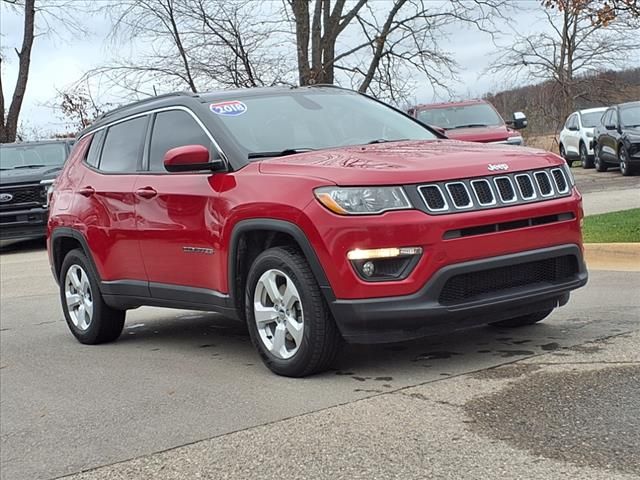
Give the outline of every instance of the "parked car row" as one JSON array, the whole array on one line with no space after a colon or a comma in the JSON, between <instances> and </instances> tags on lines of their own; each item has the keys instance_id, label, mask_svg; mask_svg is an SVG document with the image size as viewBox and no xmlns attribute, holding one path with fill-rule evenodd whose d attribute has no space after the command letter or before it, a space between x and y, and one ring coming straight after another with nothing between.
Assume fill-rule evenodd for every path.
<instances>
[{"instance_id":1,"label":"parked car row","mask_svg":"<svg viewBox=\"0 0 640 480\"><path fill-rule=\"evenodd\" d=\"M579 160L583 168L594 168L601 173L613 166L619 167L622 175L628 176L640 172L640 102L636 101L612 106L578 111L573 113L568 117L560 134L559 143L560 154L570 166L574 161Z\"/></svg>"}]
</instances>

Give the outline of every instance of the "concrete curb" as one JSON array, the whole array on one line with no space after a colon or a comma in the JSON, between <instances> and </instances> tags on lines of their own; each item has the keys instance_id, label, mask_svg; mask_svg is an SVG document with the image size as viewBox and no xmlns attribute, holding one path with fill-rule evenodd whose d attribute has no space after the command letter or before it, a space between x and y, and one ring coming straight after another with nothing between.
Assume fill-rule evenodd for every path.
<instances>
[{"instance_id":1,"label":"concrete curb","mask_svg":"<svg viewBox=\"0 0 640 480\"><path fill-rule=\"evenodd\" d=\"M633 271L640 271L640 243L585 243L584 248L585 260L587 264L587 268L593 270Z\"/></svg>"}]
</instances>

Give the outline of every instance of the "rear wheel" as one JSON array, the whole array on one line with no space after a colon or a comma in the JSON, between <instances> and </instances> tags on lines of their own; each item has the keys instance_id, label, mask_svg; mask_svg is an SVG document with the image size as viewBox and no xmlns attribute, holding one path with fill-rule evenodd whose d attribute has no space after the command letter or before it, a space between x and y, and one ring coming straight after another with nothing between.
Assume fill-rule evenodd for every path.
<instances>
[{"instance_id":1,"label":"rear wheel","mask_svg":"<svg viewBox=\"0 0 640 480\"><path fill-rule=\"evenodd\" d=\"M530 325L537 323L541 321L550 315L553 309L545 310L546 311L537 312L522 316L497 322L492 323L489 325L500 327L518 327Z\"/></svg>"},{"instance_id":2,"label":"rear wheel","mask_svg":"<svg viewBox=\"0 0 640 480\"><path fill-rule=\"evenodd\" d=\"M618 156L620 164L620 170L623 176L632 176L635 172L632 167L629 163L629 158L628 153L624 145L620 145L618 152Z\"/></svg>"},{"instance_id":3,"label":"rear wheel","mask_svg":"<svg viewBox=\"0 0 640 480\"><path fill-rule=\"evenodd\" d=\"M606 172L608 169L608 167L601 157L601 148L599 145L595 147L594 154L594 165L597 171L600 172Z\"/></svg>"},{"instance_id":4,"label":"rear wheel","mask_svg":"<svg viewBox=\"0 0 640 480\"><path fill-rule=\"evenodd\" d=\"M92 273L89 262L85 254L80 250L73 250L68 253L63 261L60 273L60 293L63 311L68 326L72 333L82 344L96 344L113 341L119 337L123 329L126 311L117 310L106 305L99 290L98 281Z\"/></svg>"},{"instance_id":5,"label":"rear wheel","mask_svg":"<svg viewBox=\"0 0 640 480\"><path fill-rule=\"evenodd\" d=\"M582 168L586 169L590 168L593 168L593 162L589 158L588 152L585 144L584 143L580 143L579 152L580 150L580 159Z\"/></svg>"},{"instance_id":6,"label":"rear wheel","mask_svg":"<svg viewBox=\"0 0 640 480\"><path fill-rule=\"evenodd\" d=\"M305 258L297 249L290 247L268 249L257 257L248 273L246 296L246 317L251 339L266 366L276 374L293 377L301 377L326 370L334 360L342 344L342 338L328 309L316 280Z\"/></svg>"}]
</instances>

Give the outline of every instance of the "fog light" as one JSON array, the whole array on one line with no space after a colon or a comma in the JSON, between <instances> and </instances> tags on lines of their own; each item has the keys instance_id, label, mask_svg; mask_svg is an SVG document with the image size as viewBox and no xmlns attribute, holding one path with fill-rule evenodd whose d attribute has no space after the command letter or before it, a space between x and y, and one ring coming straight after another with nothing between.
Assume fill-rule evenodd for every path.
<instances>
[{"instance_id":1,"label":"fog light","mask_svg":"<svg viewBox=\"0 0 640 480\"><path fill-rule=\"evenodd\" d=\"M347 257L358 274L363 280L370 281L378 281L401 280L407 277L418 263L423 251L421 247L392 247L388 248L372 249L364 250L358 249L352 250L347 253Z\"/></svg>"},{"instance_id":2,"label":"fog light","mask_svg":"<svg viewBox=\"0 0 640 480\"><path fill-rule=\"evenodd\" d=\"M369 277L373 275L375 270L374 264L370 261L368 261L364 263L362 267L362 271L365 275Z\"/></svg>"}]
</instances>

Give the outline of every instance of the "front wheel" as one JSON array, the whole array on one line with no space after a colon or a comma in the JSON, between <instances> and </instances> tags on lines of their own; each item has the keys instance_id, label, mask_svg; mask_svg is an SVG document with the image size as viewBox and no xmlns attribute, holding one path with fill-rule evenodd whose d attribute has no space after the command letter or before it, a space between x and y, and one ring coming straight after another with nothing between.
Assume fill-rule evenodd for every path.
<instances>
[{"instance_id":1,"label":"front wheel","mask_svg":"<svg viewBox=\"0 0 640 480\"><path fill-rule=\"evenodd\" d=\"M582 142L579 149L580 153L580 159L582 168L585 169L593 168L593 164L592 160L589 159L589 157L586 145Z\"/></svg>"},{"instance_id":2,"label":"front wheel","mask_svg":"<svg viewBox=\"0 0 640 480\"><path fill-rule=\"evenodd\" d=\"M601 148L598 144L595 148L594 153L594 165L596 169L596 171L601 172L605 172L609 169L608 168L605 162L602 160L601 155Z\"/></svg>"},{"instance_id":3,"label":"front wheel","mask_svg":"<svg viewBox=\"0 0 640 480\"><path fill-rule=\"evenodd\" d=\"M252 341L266 366L276 374L292 377L301 377L325 370L330 366L340 349L342 338L328 309L316 280L306 260L299 250L291 247L279 247L267 250L257 257L248 273L245 306L247 323Z\"/></svg>"},{"instance_id":4,"label":"front wheel","mask_svg":"<svg viewBox=\"0 0 640 480\"><path fill-rule=\"evenodd\" d=\"M532 325L541 321L551 314L553 309L542 311L518 317L501 321L490 323L490 325L498 327L520 327L530 325Z\"/></svg>"},{"instance_id":5,"label":"front wheel","mask_svg":"<svg viewBox=\"0 0 640 480\"><path fill-rule=\"evenodd\" d=\"M624 145L620 145L618 155L620 166L620 170L623 176L630 176L635 173L630 164L629 163L628 153Z\"/></svg>"},{"instance_id":6,"label":"front wheel","mask_svg":"<svg viewBox=\"0 0 640 480\"><path fill-rule=\"evenodd\" d=\"M74 336L83 344L97 344L113 341L119 337L123 329L126 311L117 310L110 307L105 303L99 290L98 281L92 273L89 262L85 254L80 250L72 250L66 256L63 261L60 273L60 294L63 311L68 326Z\"/></svg>"}]
</instances>

